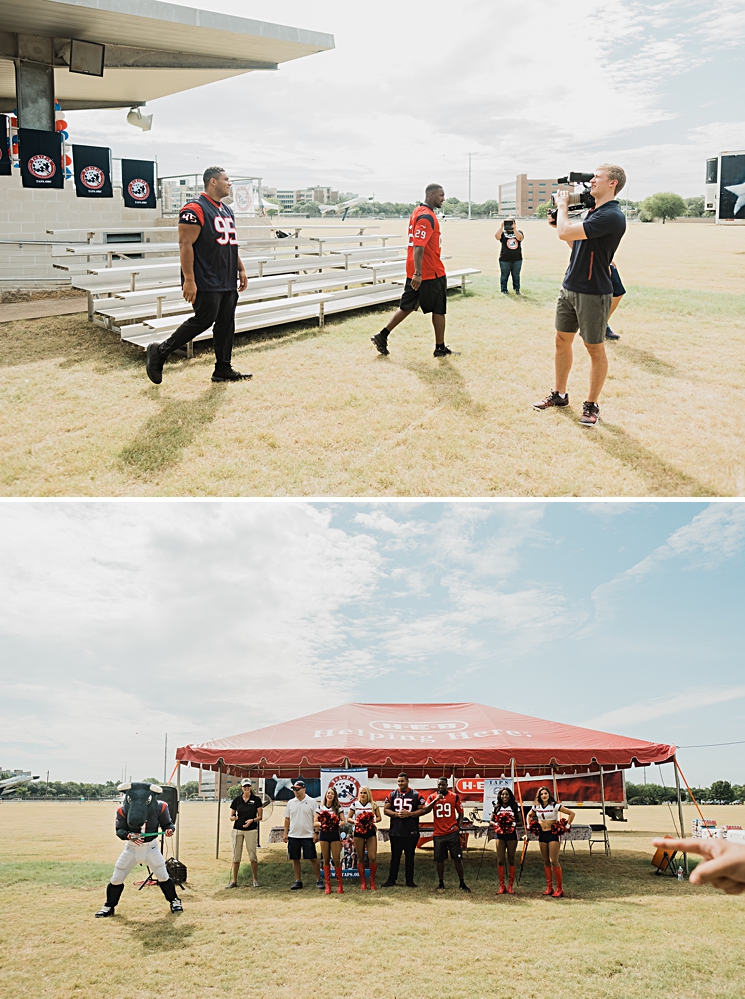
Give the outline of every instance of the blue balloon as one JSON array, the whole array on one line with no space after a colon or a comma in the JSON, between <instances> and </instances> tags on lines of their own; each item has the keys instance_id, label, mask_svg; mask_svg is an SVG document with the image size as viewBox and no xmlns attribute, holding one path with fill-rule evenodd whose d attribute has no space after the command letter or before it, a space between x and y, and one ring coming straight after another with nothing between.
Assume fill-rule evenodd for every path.
<instances>
[{"instance_id":1,"label":"blue balloon","mask_svg":"<svg viewBox=\"0 0 745 999\"><path fill-rule=\"evenodd\" d=\"M63 140L63 141L67 141L69 137L69 135L67 131L61 131L60 134Z\"/></svg>"}]
</instances>

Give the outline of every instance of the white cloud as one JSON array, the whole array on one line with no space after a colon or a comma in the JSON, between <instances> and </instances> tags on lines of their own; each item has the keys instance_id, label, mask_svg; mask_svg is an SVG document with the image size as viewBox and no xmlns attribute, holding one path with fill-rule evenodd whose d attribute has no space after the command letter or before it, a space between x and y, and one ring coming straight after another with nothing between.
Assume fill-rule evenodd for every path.
<instances>
[{"instance_id":1,"label":"white cloud","mask_svg":"<svg viewBox=\"0 0 745 999\"><path fill-rule=\"evenodd\" d=\"M608 582L597 587L592 594L596 609L596 617L601 618L614 614L614 606L624 588L634 584L670 560L679 560L681 568L688 570L697 569L710 569L739 554L745 549L745 503L712 503L699 513L687 524L676 530L665 542L636 564Z\"/></svg>"},{"instance_id":2,"label":"white cloud","mask_svg":"<svg viewBox=\"0 0 745 999\"><path fill-rule=\"evenodd\" d=\"M668 698L652 698L604 713L581 723L583 727L604 730L615 730L631 727L661 717L698 709L708 706L745 697L745 684L725 687L703 687L689 688Z\"/></svg>"}]
</instances>

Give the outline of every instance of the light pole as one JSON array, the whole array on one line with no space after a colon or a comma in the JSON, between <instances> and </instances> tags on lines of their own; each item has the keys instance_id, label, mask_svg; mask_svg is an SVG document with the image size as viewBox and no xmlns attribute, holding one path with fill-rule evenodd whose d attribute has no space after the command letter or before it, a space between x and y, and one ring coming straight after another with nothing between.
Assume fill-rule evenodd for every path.
<instances>
[{"instance_id":1,"label":"light pole","mask_svg":"<svg viewBox=\"0 0 745 999\"><path fill-rule=\"evenodd\" d=\"M472 172L471 168L472 154L470 151L468 154L468 219L471 219L472 192L471 183Z\"/></svg>"}]
</instances>

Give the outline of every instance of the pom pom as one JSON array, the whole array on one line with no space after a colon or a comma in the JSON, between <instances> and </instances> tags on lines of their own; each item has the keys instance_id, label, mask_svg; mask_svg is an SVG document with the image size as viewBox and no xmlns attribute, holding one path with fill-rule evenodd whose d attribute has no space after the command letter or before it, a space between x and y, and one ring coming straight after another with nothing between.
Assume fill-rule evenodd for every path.
<instances>
[{"instance_id":1,"label":"pom pom","mask_svg":"<svg viewBox=\"0 0 745 999\"><path fill-rule=\"evenodd\" d=\"M555 835L560 837L567 833L569 827L566 819L562 817L561 819L552 823L551 832Z\"/></svg>"},{"instance_id":2,"label":"pom pom","mask_svg":"<svg viewBox=\"0 0 745 999\"><path fill-rule=\"evenodd\" d=\"M323 832L332 832L338 829L340 824L340 816L333 811L325 808L319 811L319 824Z\"/></svg>"},{"instance_id":3,"label":"pom pom","mask_svg":"<svg viewBox=\"0 0 745 999\"><path fill-rule=\"evenodd\" d=\"M509 812L500 812L496 817L494 824L496 832L501 835L508 835L514 833L516 826L514 816L511 811Z\"/></svg>"},{"instance_id":4,"label":"pom pom","mask_svg":"<svg viewBox=\"0 0 745 999\"><path fill-rule=\"evenodd\" d=\"M540 824L537 820L533 820L529 826L529 832L537 837L541 833L542 829Z\"/></svg>"}]
</instances>

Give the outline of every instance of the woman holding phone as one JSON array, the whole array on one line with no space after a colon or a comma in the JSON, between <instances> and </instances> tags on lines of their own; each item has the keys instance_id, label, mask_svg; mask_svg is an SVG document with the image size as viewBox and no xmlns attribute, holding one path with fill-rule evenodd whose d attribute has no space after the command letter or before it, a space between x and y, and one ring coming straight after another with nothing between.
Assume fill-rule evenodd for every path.
<instances>
[{"instance_id":1,"label":"woman holding phone","mask_svg":"<svg viewBox=\"0 0 745 999\"><path fill-rule=\"evenodd\" d=\"M370 868L370 891L376 891L375 879L377 870L377 831L375 823L381 821L381 814L378 806L373 800L371 790L367 787L360 787L358 799L348 811L348 821L354 821L354 843L357 856L361 890L366 890L365 865L365 851L367 851Z\"/></svg>"},{"instance_id":2,"label":"woman holding phone","mask_svg":"<svg viewBox=\"0 0 745 999\"><path fill-rule=\"evenodd\" d=\"M499 887L497 894L514 894L515 866L515 859L517 844L517 826L520 821L520 811L512 790L507 787L502 787L499 792L493 806L491 821L496 834ZM509 867L509 879L507 887L505 885L505 859Z\"/></svg>"},{"instance_id":3,"label":"woman holding phone","mask_svg":"<svg viewBox=\"0 0 745 999\"><path fill-rule=\"evenodd\" d=\"M520 274L523 260L521 244L524 238L524 233L516 228L515 219L505 219L495 234L495 238L501 245L499 260L500 274L500 289L502 294L508 295L508 279L512 276L512 282L514 293L520 297Z\"/></svg>"},{"instance_id":4,"label":"woman holding phone","mask_svg":"<svg viewBox=\"0 0 745 999\"><path fill-rule=\"evenodd\" d=\"M546 890L541 894L557 898L564 897L563 886L562 869L559 863L560 836L568 831L575 817L575 813L570 809L557 802L548 787L543 786L538 789L533 805L529 811L527 819L529 826L536 822L540 827L539 835L539 845L544 864L544 870L546 881ZM555 890L552 881L552 870L555 875L556 885ZM567 816L567 819L562 818L562 814Z\"/></svg>"},{"instance_id":5,"label":"woman holding phone","mask_svg":"<svg viewBox=\"0 0 745 999\"><path fill-rule=\"evenodd\" d=\"M331 894L331 863L333 860L337 882L337 894L343 894L341 855L341 846L340 827L344 814L339 803L337 792L330 785L327 789L316 817L315 827L319 832L319 839L322 857L325 888L325 894Z\"/></svg>"}]
</instances>

